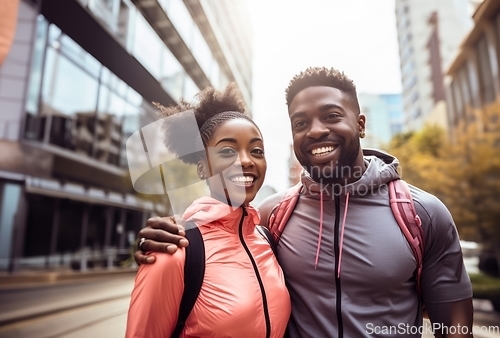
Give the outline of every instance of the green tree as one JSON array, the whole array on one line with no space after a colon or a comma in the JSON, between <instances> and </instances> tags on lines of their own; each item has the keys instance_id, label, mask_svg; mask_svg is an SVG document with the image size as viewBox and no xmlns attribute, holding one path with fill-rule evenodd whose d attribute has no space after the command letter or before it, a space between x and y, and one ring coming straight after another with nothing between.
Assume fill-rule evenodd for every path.
<instances>
[{"instance_id":1,"label":"green tree","mask_svg":"<svg viewBox=\"0 0 500 338\"><path fill-rule=\"evenodd\" d=\"M442 128L435 126L425 126L421 131L396 135L388 146L389 152L398 158L401 166L400 173L405 180L435 195L447 203L449 192L454 183L451 178L447 175L447 171L452 167L452 163L446 158L450 150L450 146L446 138L446 134Z\"/></svg>"},{"instance_id":2,"label":"green tree","mask_svg":"<svg viewBox=\"0 0 500 338\"><path fill-rule=\"evenodd\" d=\"M500 269L500 210L499 206L500 196L500 103L494 103L483 108L472 111L468 116L467 120L461 122L454 132L453 148L449 155L458 163L449 174L456 183L454 191L452 210L458 225L463 228L475 229L477 237L486 247L494 252Z\"/></svg>"},{"instance_id":3,"label":"green tree","mask_svg":"<svg viewBox=\"0 0 500 338\"><path fill-rule=\"evenodd\" d=\"M451 142L447 139L445 131L436 126L426 126L418 132L397 135L388 146L388 150L400 160L402 171L402 177L409 182L435 195L443 201L451 211L462 238L482 242L486 249L492 250L496 255L500 271L500 210L499 206L500 196L500 103L495 103L480 109L474 110L454 130Z\"/></svg>"}]
</instances>

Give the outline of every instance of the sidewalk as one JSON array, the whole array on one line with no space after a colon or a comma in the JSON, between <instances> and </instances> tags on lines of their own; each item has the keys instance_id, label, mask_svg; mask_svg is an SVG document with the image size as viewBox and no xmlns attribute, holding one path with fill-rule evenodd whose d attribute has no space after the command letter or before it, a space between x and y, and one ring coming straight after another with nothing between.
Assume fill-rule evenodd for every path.
<instances>
[{"instance_id":1,"label":"sidewalk","mask_svg":"<svg viewBox=\"0 0 500 338\"><path fill-rule=\"evenodd\" d=\"M72 270L70 268L40 269L21 270L13 274L3 271L0 272L0 291L4 290L34 287L45 285L57 284L74 282L93 278L97 278L109 276L117 276L123 274L132 274L137 272L137 267L113 267L112 269L102 268L93 268L83 272Z\"/></svg>"},{"instance_id":2,"label":"sidewalk","mask_svg":"<svg viewBox=\"0 0 500 338\"><path fill-rule=\"evenodd\" d=\"M109 270L103 269L90 269L84 272L73 271L69 269L63 269L48 271L36 271L32 270L20 271L16 274L0 273L0 315L0 327L12 323L58 312L129 296L137 268L116 268Z\"/></svg>"}]
</instances>

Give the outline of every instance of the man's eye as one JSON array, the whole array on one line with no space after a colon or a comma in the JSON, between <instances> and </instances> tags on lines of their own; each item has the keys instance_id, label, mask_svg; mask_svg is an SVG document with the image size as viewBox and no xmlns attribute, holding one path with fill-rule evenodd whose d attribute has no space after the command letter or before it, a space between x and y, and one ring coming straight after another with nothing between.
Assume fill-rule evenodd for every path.
<instances>
[{"instance_id":1,"label":"man's eye","mask_svg":"<svg viewBox=\"0 0 500 338\"><path fill-rule=\"evenodd\" d=\"M307 122L302 121L299 121L295 122L295 128L299 128L304 126L306 123Z\"/></svg>"},{"instance_id":2,"label":"man's eye","mask_svg":"<svg viewBox=\"0 0 500 338\"><path fill-rule=\"evenodd\" d=\"M336 112L331 112L333 113L329 113L327 116L327 119L332 119L340 117L340 114Z\"/></svg>"}]
</instances>

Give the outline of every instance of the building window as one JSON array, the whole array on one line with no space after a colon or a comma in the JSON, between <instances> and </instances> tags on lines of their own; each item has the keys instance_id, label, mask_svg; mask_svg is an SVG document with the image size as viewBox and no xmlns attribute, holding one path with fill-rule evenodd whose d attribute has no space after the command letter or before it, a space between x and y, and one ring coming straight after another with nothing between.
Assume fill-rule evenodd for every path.
<instances>
[{"instance_id":1,"label":"building window","mask_svg":"<svg viewBox=\"0 0 500 338\"><path fill-rule=\"evenodd\" d=\"M159 78L161 77L161 59L162 49L165 45L143 16L137 16L133 41L133 46L131 52L137 59L154 77Z\"/></svg>"},{"instance_id":2,"label":"building window","mask_svg":"<svg viewBox=\"0 0 500 338\"><path fill-rule=\"evenodd\" d=\"M477 62L476 61L476 54L473 53L471 59L468 60L466 65L470 88L472 105L475 107L480 107L480 93L478 75L478 70L476 66Z\"/></svg>"},{"instance_id":3,"label":"building window","mask_svg":"<svg viewBox=\"0 0 500 338\"><path fill-rule=\"evenodd\" d=\"M211 66L214 58L210 49L199 29L195 26L193 29L193 41L191 50L193 55L207 77L210 78L211 72Z\"/></svg>"},{"instance_id":4,"label":"building window","mask_svg":"<svg viewBox=\"0 0 500 338\"><path fill-rule=\"evenodd\" d=\"M447 113L448 125L453 125L455 120L456 113L455 112L455 106L454 99L452 91L452 83L451 83L445 87L445 92L447 107L446 106Z\"/></svg>"},{"instance_id":5,"label":"building window","mask_svg":"<svg viewBox=\"0 0 500 338\"><path fill-rule=\"evenodd\" d=\"M459 118L459 116L464 116L464 107L462 97L458 83L457 79L455 79L451 84L451 86L453 101L455 109L455 113L453 117L453 123L455 126L458 122Z\"/></svg>"},{"instance_id":6,"label":"building window","mask_svg":"<svg viewBox=\"0 0 500 338\"><path fill-rule=\"evenodd\" d=\"M99 82L89 74L72 62L55 48L49 47L46 54L45 72L42 91L41 106L41 114L47 116L52 116L51 129L49 142L62 147L73 150L74 146L72 134L76 117L82 114L95 114Z\"/></svg>"},{"instance_id":7,"label":"building window","mask_svg":"<svg viewBox=\"0 0 500 338\"><path fill-rule=\"evenodd\" d=\"M411 114L411 119L415 120L416 119L420 117L421 116L421 112L420 108L415 108Z\"/></svg>"},{"instance_id":8,"label":"building window","mask_svg":"<svg viewBox=\"0 0 500 338\"><path fill-rule=\"evenodd\" d=\"M37 34L36 46L41 45L40 50L36 47L34 53L44 54L43 85L37 86L40 76L32 75L29 86L33 89L32 100L29 104L30 111L27 118L25 138L41 141L40 132L36 133L37 130L48 130L48 143L115 166L127 166L125 148L126 138L143 126L150 123L154 118L153 108L134 90L85 51L55 26L49 25L49 42L43 51L44 34ZM37 126L32 122L43 117L42 123Z\"/></svg>"},{"instance_id":9,"label":"building window","mask_svg":"<svg viewBox=\"0 0 500 338\"><path fill-rule=\"evenodd\" d=\"M415 90L411 96L411 102L412 104L416 102L419 98L419 95L417 91L416 92Z\"/></svg>"},{"instance_id":10,"label":"building window","mask_svg":"<svg viewBox=\"0 0 500 338\"><path fill-rule=\"evenodd\" d=\"M479 41L477 46L479 73L481 93L481 100L484 105L491 102L495 99L492 70L490 57L488 47L488 42L486 36L483 36Z\"/></svg>"},{"instance_id":11,"label":"building window","mask_svg":"<svg viewBox=\"0 0 500 338\"><path fill-rule=\"evenodd\" d=\"M183 67L168 48L165 46L162 50L162 58L161 56L162 63L160 77L159 79L162 86L170 95L174 100L179 101L183 96L183 90L185 75L184 69Z\"/></svg>"},{"instance_id":12,"label":"building window","mask_svg":"<svg viewBox=\"0 0 500 338\"><path fill-rule=\"evenodd\" d=\"M200 90L199 88L191 78L186 74L186 76L184 86L184 90L183 97L190 102L199 91Z\"/></svg>"},{"instance_id":13,"label":"building window","mask_svg":"<svg viewBox=\"0 0 500 338\"><path fill-rule=\"evenodd\" d=\"M461 92L463 99L465 107L465 111L466 111L472 107L472 101L470 87L469 80L468 82L467 70L465 66L463 66L457 73L458 82L460 85Z\"/></svg>"},{"instance_id":14,"label":"building window","mask_svg":"<svg viewBox=\"0 0 500 338\"><path fill-rule=\"evenodd\" d=\"M410 79L407 83L407 90L411 90L416 84L417 83L417 79L416 76L412 75Z\"/></svg>"},{"instance_id":15,"label":"building window","mask_svg":"<svg viewBox=\"0 0 500 338\"><path fill-rule=\"evenodd\" d=\"M48 32L48 22L40 15L37 19L37 26L31 63L30 80L28 85L27 96L25 105L26 113L25 138L29 140L36 140L40 141L44 138L44 133L46 118L38 115L38 105L41 86L46 41Z\"/></svg>"},{"instance_id":16,"label":"building window","mask_svg":"<svg viewBox=\"0 0 500 338\"><path fill-rule=\"evenodd\" d=\"M168 10L167 14L169 19L183 40L186 45L191 49L192 43L193 33L193 27L197 24L195 24L191 15L182 0L170 0L168 6Z\"/></svg>"},{"instance_id":17,"label":"building window","mask_svg":"<svg viewBox=\"0 0 500 338\"><path fill-rule=\"evenodd\" d=\"M120 0L88 0L88 7L96 17L98 17L101 21L105 25L114 32L117 30L118 16L120 5Z\"/></svg>"}]
</instances>

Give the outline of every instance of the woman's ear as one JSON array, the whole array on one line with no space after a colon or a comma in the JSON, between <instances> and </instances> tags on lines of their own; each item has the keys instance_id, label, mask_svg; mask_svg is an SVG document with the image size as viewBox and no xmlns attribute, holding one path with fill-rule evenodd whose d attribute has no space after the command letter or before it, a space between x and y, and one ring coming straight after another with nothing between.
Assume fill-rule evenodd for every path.
<instances>
[{"instance_id":1,"label":"woman's ear","mask_svg":"<svg viewBox=\"0 0 500 338\"><path fill-rule=\"evenodd\" d=\"M202 179L202 180L207 178L204 172L204 163L201 161L199 161L197 165L197 173L199 178Z\"/></svg>"}]
</instances>

